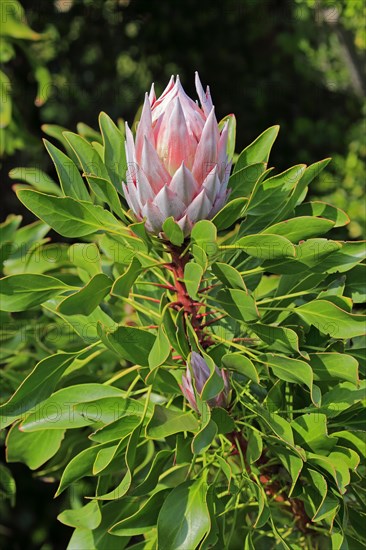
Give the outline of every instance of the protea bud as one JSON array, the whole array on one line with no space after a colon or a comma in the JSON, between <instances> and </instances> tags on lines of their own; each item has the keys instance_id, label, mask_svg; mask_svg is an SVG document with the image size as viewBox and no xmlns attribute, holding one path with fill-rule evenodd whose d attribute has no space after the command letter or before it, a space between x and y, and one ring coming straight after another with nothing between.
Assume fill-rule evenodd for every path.
<instances>
[{"instance_id":1,"label":"protea bud","mask_svg":"<svg viewBox=\"0 0 366 550\"><path fill-rule=\"evenodd\" d=\"M160 233L165 220L172 216L182 229L185 235L189 234L194 223L202 219L210 219L221 209L227 198L227 185L231 167L231 159L228 154L228 143L229 127L235 127L235 116L230 114L220 131L215 115L209 89L205 93L196 72L196 87L201 106L192 100L185 92L178 77L172 77L163 94L156 100L153 86L150 94L146 95L134 142L132 133L126 124L126 152L128 169L123 187L127 202L139 221L146 219L146 228L156 234Z\"/></svg>"},{"instance_id":2,"label":"protea bud","mask_svg":"<svg viewBox=\"0 0 366 550\"><path fill-rule=\"evenodd\" d=\"M197 392L201 394L204 386L211 374L211 372L206 362L202 356L195 352L192 352L191 359L191 365L194 381L194 385ZM215 397L207 401L208 405L212 408L217 407L227 408L230 388L228 376L225 370L219 370L217 366L215 366L215 370L218 376L222 377L224 384L224 389ZM198 412L198 408L193 383L191 371L187 363L186 374L182 376L182 382L181 389L183 394L190 404L192 408Z\"/></svg>"}]
</instances>

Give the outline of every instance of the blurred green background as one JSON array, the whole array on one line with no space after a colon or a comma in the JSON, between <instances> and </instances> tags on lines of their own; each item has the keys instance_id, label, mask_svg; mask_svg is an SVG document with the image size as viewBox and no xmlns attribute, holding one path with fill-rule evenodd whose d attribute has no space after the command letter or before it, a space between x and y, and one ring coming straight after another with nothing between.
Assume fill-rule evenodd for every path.
<instances>
[{"instance_id":1,"label":"blurred green background","mask_svg":"<svg viewBox=\"0 0 366 550\"><path fill-rule=\"evenodd\" d=\"M98 113L103 109L114 119L123 118L131 122L151 83L155 81L157 92L162 92L171 74L179 73L187 93L194 95L194 71L198 70L204 85L210 84L218 118L234 111L238 120L237 152L242 149L267 127L279 123L281 131L270 160L279 170L300 162L310 163L332 155L333 161L312 187L311 195L344 209L353 220L338 237L351 240L365 235L364 183L366 178L365 107L366 78L364 73L366 44L365 31L366 5L363 0L207 0L25 0L20 3L14 0L0 0L1 13L0 134L0 151L2 174L2 219L9 212L20 212L31 222L30 214L22 210L11 189L13 181L7 174L16 166L38 167L53 175L53 169L42 144L42 125L55 124L73 130L80 121L96 128ZM58 550L65 547L70 531L55 520L59 503L52 501L52 490L39 480L34 480L26 468L12 466L18 482L17 508L11 509L0 495L0 513L3 518L0 535L9 550L26 549Z\"/></svg>"}]
</instances>

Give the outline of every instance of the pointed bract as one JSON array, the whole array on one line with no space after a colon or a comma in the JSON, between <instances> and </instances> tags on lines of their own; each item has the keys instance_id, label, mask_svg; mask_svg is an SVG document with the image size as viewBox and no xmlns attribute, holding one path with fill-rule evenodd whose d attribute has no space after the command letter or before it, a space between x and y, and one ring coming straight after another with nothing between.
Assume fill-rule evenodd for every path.
<instances>
[{"instance_id":1,"label":"pointed bract","mask_svg":"<svg viewBox=\"0 0 366 550\"><path fill-rule=\"evenodd\" d=\"M224 204L228 197L227 184L231 167L231 155L228 151L229 143L229 122L218 125L208 86L205 92L197 72L195 79L200 106L187 95L183 88L179 78L172 76L162 95L156 98L153 84L148 95L146 94L140 120L137 127L135 142L130 128L126 124L126 153L127 165L126 182L122 187L129 206L138 220L146 219L146 230L162 236L162 227L165 220L171 216L179 225L185 236L189 235L194 224L201 219L211 219ZM232 153L234 145L233 132L230 130L230 148Z\"/></svg>"},{"instance_id":2,"label":"pointed bract","mask_svg":"<svg viewBox=\"0 0 366 550\"><path fill-rule=\"evenodd\" d=\"M196 396L195 392L200 395L207 381L211 375L211 371L204 358L196 352L192 352L190 362L190 366L187 362L186 372L182 377L181 391L186 398L194 410L198 411ZM216 365L214 367L216 374L222 378L224 385L224 389L217 395L213 398L207 401L208 404L211 408L216 407L226 408L229 404L230 386L228 375L225 370L220 370Z\"/></svg>"}]
</instances>

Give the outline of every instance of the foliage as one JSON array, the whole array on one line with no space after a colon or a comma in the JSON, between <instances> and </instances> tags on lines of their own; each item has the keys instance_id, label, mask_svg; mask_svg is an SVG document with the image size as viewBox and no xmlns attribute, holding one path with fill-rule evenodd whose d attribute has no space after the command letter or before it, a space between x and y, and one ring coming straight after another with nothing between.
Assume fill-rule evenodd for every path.
<instances>
[{"instance_id":1,"label":"foliage","mask_svg":"<svg viewBox=\"0 0 366 550\"><path fill-rule=\"evenodd\" d=\"M17 0L4 0L0 5L1 24L0 31L1 44L0 55L1 64L6 69L17 59L25 58L27 64L37 85L36 97L34 99L34 106L39 107L45 104L51 92L51 76L46 66L47 58L49 57L50 41L53 33L37 33L26 22L24 9ZM1 103L0 108L0 156L13 154L16 150L24 148L32 138L31 134L25 129L19 105L13 101L14 85L17 84L10 69L8 73L1 70L0 75Z\"/></svg>"},{"instance_id":2,"label":"foliage","mask_svg":"<svg viewBox=\"0 0 366 550\"><path fill-rule=\"evenodd\" d=\"M334 206L305 198L310 184L327 166L329 158L309 166L300 164L276 174L267 162L279 128L271 127L240 154L228 186L233 189L231 199L212 221L199 221L183 244L175 223L164 224L165 240L147 234L143 223L134 223L115 178L116 170L124 170L115 154L124 132L102 113L98 134L83 127L83 135L47 129L62 145L45 144L58 173L59 184L36 168L32 174L20 168L15 174L17 197L39 220L20 228L20 216L10 216L2 226L2 256L4 276L1 288L5 401L0 408L3 428L10 427L7 436L7 458L10 463L20 461L55 485L56 496L63 495L65 508L57 519L75 529L68 548L120 549L239 548L292 548L355 548L366 544L361 527L364 516L363 466L365 435L363 430L365 375L362 303L365 297L364 276L365 243L334 240L332 233L349 222L348 215ZM202 354L212 373L196 398L198 413L191 409L179 388L192 351ZM230 373L231 400L227 410L207 404L223 391L222 378L215 373L214 364ZM8 497L13 499L15 489L12 480L7 486Z\"/></svg>"}]
</instances>

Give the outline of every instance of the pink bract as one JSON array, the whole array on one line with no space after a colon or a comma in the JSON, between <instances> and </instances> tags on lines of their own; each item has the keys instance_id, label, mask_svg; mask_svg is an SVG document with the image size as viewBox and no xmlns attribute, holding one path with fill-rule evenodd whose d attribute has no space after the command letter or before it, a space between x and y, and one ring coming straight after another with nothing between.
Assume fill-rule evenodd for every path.
<instances>
[{"instance_id":1,"label":"pink bract","mask_svg":"<svg viewBox=\"0 0 366 550\"><path fill-rule=\"evenodd\" d=\"M146 94L140 120L138 124L135 140L130 129L126 124L126 146L127 166L126 183L123 183L123 189L129 206L139 221L146 220L146 228L151 232L157 234L161 233L164 221L172 216L187 237L196 222L203 219L211 219L225 204L228 194L227 186L231 168L231 160L227 152L229 119L219 128L209 89L204 90L196 72L196 88L200 103L200 106L185 93L178 76L172 77L162 95L156 100L153 85L149 95ZM230 115L232 121L236 121L234 115Z\"/></svg>"}]
</instances>

